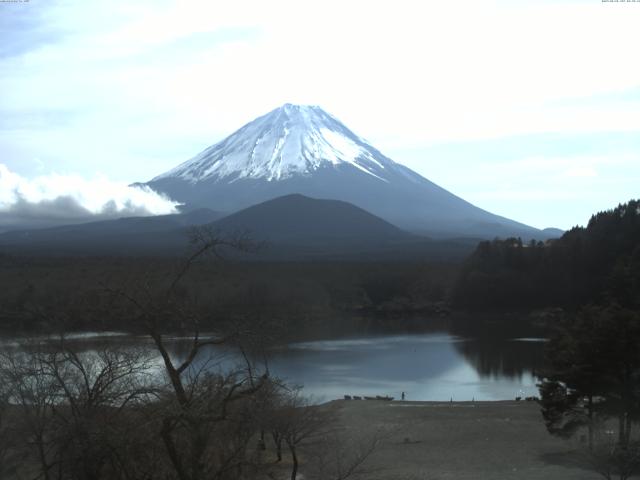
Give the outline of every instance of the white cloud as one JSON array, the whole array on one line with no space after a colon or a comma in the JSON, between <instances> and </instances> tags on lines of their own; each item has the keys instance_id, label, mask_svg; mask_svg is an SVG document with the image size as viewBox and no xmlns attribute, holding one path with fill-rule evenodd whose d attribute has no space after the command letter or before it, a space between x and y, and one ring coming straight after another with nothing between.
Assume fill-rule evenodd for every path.
<instances>
[{"instance_id":1,"label":"white cloud","mask_svg":"<svg viewBox=\"0 0 640 480\"><path fill-rule=\"evenodd\" d=\"M176 213L176 203L146 187L133 187L122 183L110 181L105 176L96 176L88 180L78 175L63 175L53 174L27 179L9 170L6 165L0 163L0 226L2 230L14 226L46 225L130 216L143 216Z\"/></svg>"}]
</instances>

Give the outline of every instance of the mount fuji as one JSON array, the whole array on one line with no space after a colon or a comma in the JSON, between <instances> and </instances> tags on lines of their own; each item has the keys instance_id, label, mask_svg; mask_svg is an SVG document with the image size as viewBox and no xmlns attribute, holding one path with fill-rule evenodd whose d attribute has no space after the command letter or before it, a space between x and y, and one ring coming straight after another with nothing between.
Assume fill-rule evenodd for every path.
<instances>
[{"instance_id":1,"label":"mount fuji","mask_svg":"<svg viewBox=\"0 0 640 480\"><path fill-rule=\"evenodd\" d=\"M283 195L300 194L315 198L339 200L349 202L404 229L438 238L453 237L476 237L487 238L513 236L542 239L548 237L547 233L481 209L442 188L408 168L388 158L320 107L286 104L247 124L223 140L209 147L191 159L145 183L150 187L192 207L205 207L230 213Z\"/></svg>"}]
</instances>

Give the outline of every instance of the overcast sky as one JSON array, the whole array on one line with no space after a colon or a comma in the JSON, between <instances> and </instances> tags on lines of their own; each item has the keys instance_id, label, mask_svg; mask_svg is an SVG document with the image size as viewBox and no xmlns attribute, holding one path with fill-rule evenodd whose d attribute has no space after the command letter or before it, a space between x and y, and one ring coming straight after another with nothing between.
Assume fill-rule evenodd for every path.
<instances>
[{"instance_id":1,"label":"overcast sky","mask_svg":"<svg viewBox=\"0 0 640 480\"><path fill-rule=\"evenodd\" d=\"M101 213L110 188L115 192L108 211L137 211L138 206L152 213L170 212L174 205L148 193L136 196L125 190L128 182L145 181L177 165L262 114L287 102L320 105L392 159L406 165L450 191L487 210L538 227L584 225L591 213L640 196L640 3L612 3L596 0L314 1L168 1L33 0L21 2L0 2L0 165L0 209L14 208L16 203L52 201L64 193L91 213Z\"/></svg>"}]
</instances>

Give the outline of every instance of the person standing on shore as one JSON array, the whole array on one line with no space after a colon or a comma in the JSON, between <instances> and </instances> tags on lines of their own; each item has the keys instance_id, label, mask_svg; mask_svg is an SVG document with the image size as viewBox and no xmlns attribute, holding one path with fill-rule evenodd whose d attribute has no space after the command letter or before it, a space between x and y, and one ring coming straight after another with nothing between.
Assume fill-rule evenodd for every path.
<instances>
[{"instance_id":1,"label":"person standing on shore","mask_svg":"<svg viewBox=\"0 0 640 480\"><path fill-rule=\"evenodd\" d=\"M405 399L405 392L402 392L401 397L402 401L406 400Z\"/></svg>"}]
</instances>

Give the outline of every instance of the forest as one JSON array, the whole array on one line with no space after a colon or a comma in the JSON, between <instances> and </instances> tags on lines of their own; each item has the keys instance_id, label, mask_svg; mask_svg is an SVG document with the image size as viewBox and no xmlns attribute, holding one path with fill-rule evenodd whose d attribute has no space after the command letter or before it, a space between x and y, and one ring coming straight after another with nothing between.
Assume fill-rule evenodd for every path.
<instances>
[{"instance_id":1,"label":"forest","mask_svg":"<svg viewBox=\"0 0 640 480\"><path fill-rule=\"evenodd\" d=\"M473 254L464 262L452 292L452 302L456 307L473 310L527 309L553 307L560 307L573 311L586 304L616 303L629 308L638 308L640 299L640 201L632 200L613 209L593 215L586 227L575 227L556 240L525 243L517 238L481 242Z\"/></svg>"}]
</instances>

